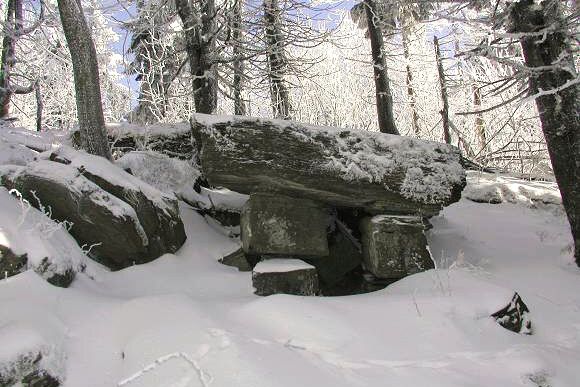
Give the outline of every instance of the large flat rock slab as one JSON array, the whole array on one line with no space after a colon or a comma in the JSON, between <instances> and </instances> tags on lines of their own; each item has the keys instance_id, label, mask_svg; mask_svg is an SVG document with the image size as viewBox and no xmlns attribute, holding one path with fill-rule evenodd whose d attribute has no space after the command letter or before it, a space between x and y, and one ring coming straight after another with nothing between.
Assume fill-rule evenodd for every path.
<instances>
[{"instance_id":1,"label":"large flat rock slab","mask_svg":"<svg viewBox=\"0 0 580 387\"><path fill-rule=\"evenodd\" d=\"M309 198L335 206L363 208L372 213L422 214L427 216L436 214L442 207L459 200L465 181L465 175L459 150L449 145L374 132L311 126L291 121L272 120L235 116L215 116L196 114L192 119L192 129L203 171L210 183L215 186L222 186L241 193L269 192L295 197Z\"/></svg>"}]
</instances>

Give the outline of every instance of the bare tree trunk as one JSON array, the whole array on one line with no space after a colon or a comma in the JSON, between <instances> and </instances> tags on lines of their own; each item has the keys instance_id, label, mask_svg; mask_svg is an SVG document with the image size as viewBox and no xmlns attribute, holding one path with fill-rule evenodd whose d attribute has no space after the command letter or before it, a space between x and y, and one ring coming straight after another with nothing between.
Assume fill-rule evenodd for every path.
<instances>
[{"instance_id":1,"label":"bare tree trunk","mask_svg":"<svg viewBox=\"0 0 580 387\"><path fill-rule=\"evenodd\" d=\"M35 95L37 108L36 111L36 128L39 133L42 129L42 122L43 104L41 91L40 86L40 82L36 80L35 87Z\"/></svg>"},{"instance_id":2,"label":"bare tree trunk","mask_svg":"<svg viewBox=\"0 0 580 387\"><path fill-rule=\"evenodd\" d=\"M16 0L8 0L6 17L4 27L4 35L2 49L2 53L0 75L0 118L4 118L8 116L9 112L9 107L11 95L10 86L10 76L14 60L16 36L15 10L16 6Z\"/></svg>"},{"instance_id":3,"label":"bare tree trunk","mask_svg":"<svg viewBox=\"0 0 580 387\"><path fill-rule=\"evenodd\" d=\"M404 27L402 30L402 39L404 56L406 63L406 79L407 93L410 107L412 115L412 126L413 132L416 137L420 137L419 115L417 110L415 93L413 83L413 76L410 65L409 38L407 28Z\"/></svg>"},{"instance_id":4,"label":"bare tree trunk","mask_svg":"<svg viewBox=\"0 0 580 387\"><path fill-rule=\"evenodd\" d=\"M554 172L562 197L562 201L568 217L575 246L575 261L580 266L580 101L580 92L577 84L568 85L578 77L575 67L572 46L563 23L564 17L558 0L548 0L538 3L531 0L520 0L511 8L512 28L514 33L534 33L551 26L542 36L530 35L522 36L520 40L526 65L531 71L529 82L531 93L537 96L535 100L539 113L543 131Z\"/></svg>"},{"instance_id":5,"label":"bare tree trunk","mask_svg":"<svg viewBox=\"0 0 580 387\"><path fill-rule=\"evenodd\" d=\"M159 38L158 34L149 18L155 18L151 14L144 0L140 0L136 2L136 6L139 17L137 26L133 32L133 40L131 45L131 49L135 54L135 70L138 74L137 79L140 83L140 87L138 101L138 105L133 115L132 121L140 122L145 124L159 121L165 114L165 107L164 100L160 101L159 97L163 97L161 90L162 76L159 72L154 63L158 49L156 45Z\"/></svg>"},{"instance_id":6,"label":"bare tree trunk","mask_svg":"<svg viewBox=\"0 0 580 387\"><path fill-rule=\"evenodd\" d=\"M480 154L485 154L484 150L487 145L487 138L485 128L485 123L482 113L477 113L475 119L475 131L478 137L480 145ZM474 110L477 111L481 110L482 100L481 93L481 89L473 85L473 96Z\"/></svg>"},{"instance_id":7,"label":"bare tree trunk","mask_svg":"<svg viewBox=\"0 0 580 387\"><path fill-rule=\"evenodd\" d=\"M186 49L189 62L196 112L201 113L210 114L215 113L217 106L217 85L215 65L212 60L211 56L215 50L215 40L216 28L215 24L216 14L215 0L202 0L197 10L193 0L175 0L178 14L183 24Z\"/></svg>"},{"instance_id":8,"label":"bare tree trunk","mask_svg":"<svg viewBox=\"0 0 580 387\"><path fill-rule=\"evenodd\" d=\"M242 96L242 92L244 72L244 64L241 58L242 54L242 43L243 35L242 30L243 26L242 21L242 0L235 0L233 15L232 25L233 53L234 58L233 65L233 86L234 114L239 115L246 115L246 107Z\"/></svg>"},{"instance_id":9,"label":"bare tree trunk","mask_svg":"<svg viewBox=\"0 0 580 387\"><path fill-rule=\"evenodd\" d=\"M447 93L447 89L444 71L439 43L438 38L434 35L434 42L436 58L437 63L439 80L441 92L441 97L443 105L442 109L440 112L442 118L444 139L447 144L451 144L451 136L449 128L449 106Z\"/></svg>"},{"instance_id":10,"label":"bare tree trunk","mask_svg":"<svg viewBox=\"0 0 580 387\"><path fill-rule=\"evenodd\" d=\"M96 52L90 31L88 27L78 0L58 0L58 7L63 28L72 59L75 87L77 110L80 133L80 138L82 146L87 152L104 157L110 160L111 156L104 120L101 97L98 66Z\"/></svg>"},{"instance_id":11,"label":"bare tree trunk","mask_svg":"<svg viewBox=\"0 0 580 387\"><path fill-rule=\"evenodd\" d=\"M286 84L285 79L288 63L284 51L283 35L281 33L279 24L280 10L278 0L264 0L264 7L265 30L267 45L267 54L269 70L269 75L273 113L274 117L288 120L291 116L291 109L289 97L289 91Z\"/></svg>"},{"instance_id":12,"label":"bare tree trunk","mask_svg":"<svg viewBox=\"0 0 580 387\"><path fill-rule=\"evenodd\" d=\"M375 0L363 0L368 28L368 32L371 46L376 93L376 100L379 129L382 133L399 134L394 120L392 95L391 93L386 63L384 56L384 45L380 20L374 1Z\"/></svg>"}]
</instances>

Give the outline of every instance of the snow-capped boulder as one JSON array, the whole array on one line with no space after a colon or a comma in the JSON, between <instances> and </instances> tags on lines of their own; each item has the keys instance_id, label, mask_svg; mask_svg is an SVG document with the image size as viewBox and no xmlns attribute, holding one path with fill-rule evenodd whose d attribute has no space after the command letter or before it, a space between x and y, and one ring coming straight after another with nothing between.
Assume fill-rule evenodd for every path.
<instances>
[{"instance_id":1,"label":"snow-capped boulder","mask_svg":"<svg viewBox=\"0 0 580 387\"><path fill-rule=\"evenodd\" d=\"M313 296L318 294L319 290L318 275L315 267L299 259L290 259L274 258L260 262L254 267L252 275L253 285L255 289L255 294L262 296L266 296L276 294L284 294L308 296Z\"/></svg>"},{"instance_id":2,"label":"snow-capped boulder","mask_svg":"<svg viewBox=\"0 0 580 387\"><path fill-rule=\"evenodd\" d=\"M126 170L130 170L130 173L159 190L163 192L174 193L178 195L189 190L202 173L188 161L172 158L162 153L153 151L133 151L125 154L114 163Z\"/></svg>"},{"instance_id":3,"label":"snow-capped boulder","mask_svg":"<svg viewBox=\"0 0 580 387\"><path fill-rule=\"evenodd\" d=\"M516 333L525 334L532 334L532 326L531 321L529 318L529 309L517 292L513 296L509 304L491 315L501 326Z\"/></svg>"},{"instance_id":4,"label":"snow-capped boulder","mask_svg":"<svg viewBox=\"0 0 580 387\"><path fill-rule=\"evenodd\" d=\"M19 325L10 321L0 328L0 386L4 387L15 386L42 387L57 387L61 385L63 370L62 364L64 359L62 348L49 344L42 333L25 325Z\"/></svg>"},{"instance_id":5,"label":"snow-capped boulder","mask_svg":"<svg viewBox=\"0 0 580 387\"><path fill-rule=\"evenodd\" d=\"M366 269L378 278L391 279L403 278L408 275L434 268L434 264L427 246L427 242L424 232L424 226L422 218L417 216L406 216L378 215L377 216L364 218L361 223L363 259Z\"/></svg>"},{"instance_id":6,"label":"snow-capped boulder","mask_svg":"<svg viewBox=\"0 0 580 387\"><path fill-rule=\"evenodd\" d=\"M0 187L0 277L11 276L29 269L33 270L51 284L61 287L68 287L73 280L76 273L84 269L88 260L73 238L66 231L67 224L60 224L49 218L46 214L32 207L26 199L13 197L5 188ZM46 207L43 211L49 211Z\"/></svg>"},{"instance_id":7,"label":"snow-capped boulder","mask_svg":"<svg viewBox=\"0 0 580 387\"><path fill-rule=\"evenodd\" d=\"M244 252L250 255L276 255L306 257L311 256L328 256L329 252L328 248L327 231L330 221L330 216L327 208L319 203L306 199L298 199L267 194L252 194L242 211L241 224L241 238Z\"/></svg>"},{"instance_id":8,"label":"snow-capped boulder","mask_svg":"<svg viewBox=\"0 0 580 387\"><path fill-rule=\"evenodd\" d=\"M50 207L53 217L58 220L71 222L72 226L69 231L79 244L87 247L90 256L112 269L119 269L136 264L148 262L166 253L172 253L178 250L187 238L179 214L176 198L171 194L163 193L124 171L103 158L76 151L65 146L54 151L42 154L42 159L31 163L24 167L3 167L0 171L0 180L5 187L17 189L34 207Z\"/></svg>"},{"instance_id":9,"label":"snow-capped boulder","mask_svg":"<svg viewBox=\"0 0 580 387\"><path fill-rule=\"evenodd\" d=\"M212 185L225 187L246 194L261 192L275 193L293 197L304 197L338 207L352 207L363 208L373 214L386 213L435 215L444 206L459 200L465 181L465 173L461 163L460 153L457 148L444 144L373 132L310 126L291 121L271 120L243 117L220 117L198 114L192 118L192 130L204 175Z\"/></svg>"},{"instance_id":10,"label":"snow-capped boulder","mask_svg":"<svg viewBox=\"0 0 580 387\"><path fill-rule=\"evenodd\" d=\"M190 127L188 123L141 124L125 123L110 123L106 125L109 139L114 156L119 157L131 151L150 150L162 153L170 157L189 161L192 160L192 154L193 150ZM71 137L73 145L80 145L79 131L74 131Z\"/></svg>"},{"instance_id":11,"label":"snow-capped boulder","mask_svg":"<svg viewBox=\"0 0 580 387\"><path fill-rule=\"evenodd\" d=\"M37 153L31 149L17 143L12 143L5 140L4 138L0 137L0 165L10 164L13 165L24 165L31 161L36 157Z\"/></svg>"}]
</instances>

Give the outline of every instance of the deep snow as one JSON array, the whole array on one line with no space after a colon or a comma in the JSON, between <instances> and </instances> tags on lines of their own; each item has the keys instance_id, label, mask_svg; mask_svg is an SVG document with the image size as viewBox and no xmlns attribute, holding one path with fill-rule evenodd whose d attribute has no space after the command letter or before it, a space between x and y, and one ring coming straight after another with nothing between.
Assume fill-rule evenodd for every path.
<instances>
[{"instance_id":1,"label":"deep snow","mask_svg":"<svg viewBox=\"0 0 580 387\"><path fill-rule=\"evenodd\" d=\"M566 219L548 211L511 204L483 204L462 200L432 219L434 226L429 235L431 249L441 268L409 277L379 292L348 297L322 298L279 295L261 298L252 294L251 275L217 263L219 257L237 248L237 242L222 235L185 204L181 209L189 240L176 255L167 255L154 262L112 273L98 270L90 276L80 273L70 289L53 288L31 271L0 282L0 341L13 353L34 347L43 347L50 367L65 379L65 386L285 386L358 386L381 385L406 386L535 386L532 380L545 381L551 386L575 387L580 376L580 271L572 263ZM500 327L489 315L509 302L514 289L518 291L531 310L534 336L517 335ZM0 359L10 356L3 344Z\"/></svg>"},{"instance_id":2,"label":"deep snow","mask_svg":"<svg viewBox=\"0 0 580 387\"><path fill-rule=\"evenodd\" d=\"M93 263L66 289L53 287L32 270L0 281L0 367L7 367L22 354L42 352L41 366L62 379L67 387L128 386L153 387L252 387L339 386L455 387L522 386L578 387L580 372L580 271L573 263L569 227L559 206L553 183L530 183L510 178L469 173L465 197L431 220L434 227L427 234L438 269L410 276L378 292L355 296L326 298L279 295L263 297L254 296L250 275L216 262L219 258L239 248L239 242L182 202L180 207L189 240L176 255L168 254L150 263L111 273ZM71 242L62 229L53 233L59 239L42 239L33 223L18 227L21 208L16 200L2 195L0 240L26 250L37 242L67 245ZM503 329L489 315L508 304L516 290L530 308L533 335L520 335ZM44 216L31 210L29 221ZM52 148L34 137L40 149ZM476 203L466 197L483 202L503 202L499 204ZM24 235L17 234L23 230L35 231ZM75 255L81 250L70 248Z\"/></svg>"}]
</instances>

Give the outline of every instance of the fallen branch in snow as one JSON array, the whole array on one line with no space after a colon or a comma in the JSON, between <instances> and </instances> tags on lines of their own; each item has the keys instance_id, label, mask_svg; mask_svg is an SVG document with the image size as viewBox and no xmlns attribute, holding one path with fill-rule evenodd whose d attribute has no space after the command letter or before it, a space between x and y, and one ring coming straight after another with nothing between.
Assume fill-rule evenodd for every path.
<instances>
[{"instance_id":1,"label":"fallen branch in snow","mask_svg":"<svg viewBox=\"0 0 580 387\"><path fill-rule=\"evenodd\" d=\"M200 367L198 363L183 352L176 352L160 357L153 362L131 376L123 380L117 384L118 387L125 386L146 374L152 371L161 365L171 360L180 358L190 365L196 372L199 379L203 387L209 387L213 379L211 375L210 375Z\"/></svg>"}]
</instances>

